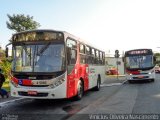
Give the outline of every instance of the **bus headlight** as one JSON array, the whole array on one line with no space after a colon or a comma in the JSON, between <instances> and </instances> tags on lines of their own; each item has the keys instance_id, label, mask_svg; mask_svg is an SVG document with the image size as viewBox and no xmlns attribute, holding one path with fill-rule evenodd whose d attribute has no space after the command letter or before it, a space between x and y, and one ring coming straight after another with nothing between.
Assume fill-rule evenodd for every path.
<instances>
[{"instance_id":1,"label":"bus headlight","mask_svg":"<svg viewBox=\"0 0 160 120\"><path fill-rule=\"evenodd\" d=\"M18 86L18 79L12 76L10 81L10 85L11 84L15 87L17 88Z\"/></svg>"},{"instance_id":2,"label":"bus headlight","mask_svg":"<svg viewBox=\"0 0 160 120\"><path fill-rule=\"evenodd\" d=\"M11 83L14 87L18 87L18 84L11 80Z\"/></svg>"},{"instance_id":3,"label":"bus headlight","mask_svg":"<svg viewBox=\"0 0 160 120\"><path fill-rule=\"evenodd\" d=\"M150 71L148 74L152 74Z\"/></svg>"},{"instance_id":4,"label":"bus headlight","mask_svg":"<svg viewBox=\"0 0 160 120\"><path fill-rule=\"evenodd\" d=\"M48 87L53 88L55 87L54 84L52 84Z\"/></svg>"},{"instance_id":5,"label":"bus headlight","mask_svg":"<svg viewBox=\"0 0 160 120\"><path fill-rule=\"evenodd\" d=\"M60 79L56 79L58 80L48 86L50 86L50 88L54 88L62 84L65 80L64 78Z\"/></svg>"}]
</instances>

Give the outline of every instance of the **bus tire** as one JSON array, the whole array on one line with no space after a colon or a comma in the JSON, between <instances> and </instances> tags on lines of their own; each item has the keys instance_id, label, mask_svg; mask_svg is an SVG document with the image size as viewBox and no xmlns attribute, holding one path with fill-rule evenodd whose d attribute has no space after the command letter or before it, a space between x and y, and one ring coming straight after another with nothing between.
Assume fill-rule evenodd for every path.
<instances>
[{"instance_id":1,"label":"bus tire","mask_svg":"<svg viewBox=\"0 0 160 120\"><path fill-rule=\"evenodd\" d=\"M156 81L154 80L156 79L151 79L152 82Z\"/></svg>"},{"instance_id":2,"label":"bus tire","mask_svg":"<svg viewBox=\"0 0 160 120\"><path fill-rule=\"evenodd\" d=\"M98 76L97 83L96 87L94 89L95 91L99 91L100 89L101 80L100 76Z\"/></svg>"},{"instance_id":3,"label":"bus tire","mask_svg":"<svg viewBox=\"0 0 160 120\"><path fill-rule=\"evenodd\" d=\"M130 83L134 83L134 81L130 80L127 81Z\"/></svg>"},{"instance_id":4,"label":"bus tire","mask_svg":"<svg viewBox=\"0 0 160 120\"><path fill-rule=\"evenodd\" d=\"M84 91L84 88L82 80L80 80L78 81L77 90L77 95L75 97L76 100L78 100L82 99Z\"/></svg>"}]
</instances>

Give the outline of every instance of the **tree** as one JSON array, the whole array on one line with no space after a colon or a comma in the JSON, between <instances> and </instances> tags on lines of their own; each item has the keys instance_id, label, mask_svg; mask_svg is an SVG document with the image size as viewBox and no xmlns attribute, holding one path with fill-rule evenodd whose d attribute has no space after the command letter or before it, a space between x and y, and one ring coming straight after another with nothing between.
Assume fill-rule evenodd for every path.
<instances>
[{"instance_id":1,"label":"tree","mask_svg":"<svg viewBox=\"0 0 160 120\"><path fill-rule=\"evenodd\" d=\"M1 49L0 50L0 55L1 53L0 60L0 68L1 68L6 79L9 79L10 76L9 76L11 69L11 61L7 61L9 60L5 58L5 51Z\"/></svg>"},{"instance_id":2,"label":"tree","mask_svg":"<svg viewBox=\"0 0 160 120\"><path fill-rule=\"evenodd\" d=\"M156 59L155 64L159 65L160 67L160 53L155 53L154 55Z\"/></svg>"},{"instance_id":3,"label":"tree","mask_svg":"<svg viewBox=\"0 0 160 120\"><path fill-rule=\"evenodd\" d=\"M7 15L9 19L10 20L6 22L7 26L8 29L15 30L17 32L19 32L27 30L38 29L36 28L40 27L40 24L37 22L33 20L33 16L30 17L29 15L25 16L24 14L16 14L18 15L13 14L12 16L8 14Z\"/></svg>"}]
</instances>

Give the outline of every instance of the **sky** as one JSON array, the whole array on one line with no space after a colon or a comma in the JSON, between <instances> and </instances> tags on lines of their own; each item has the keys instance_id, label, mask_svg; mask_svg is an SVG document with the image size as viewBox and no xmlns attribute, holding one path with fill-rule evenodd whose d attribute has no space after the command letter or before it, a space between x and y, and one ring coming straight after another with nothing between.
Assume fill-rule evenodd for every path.
<instances>
[{"instance_id":1,"label":"sky","mask_svg":"<svg viewBox=\"0 0 160 120\"><path fill-rule=\"evenodd\" d=\"M14 31L7 28L6 23L8 20L7 14L13 15L14 14L21 14L33 16L33 20L39 22L41 26L39 29L52 29L57 30L66 31L80 38L81 38L95 46L107 52L112 51L112 52L117 49L123 51L140 48L150 48L156 51L160 51L160 1L158 0L44 0L1 0L0 3L0 45L4 48L6 44L8 44L11 37Z\"/></svg>"}]
</instances>

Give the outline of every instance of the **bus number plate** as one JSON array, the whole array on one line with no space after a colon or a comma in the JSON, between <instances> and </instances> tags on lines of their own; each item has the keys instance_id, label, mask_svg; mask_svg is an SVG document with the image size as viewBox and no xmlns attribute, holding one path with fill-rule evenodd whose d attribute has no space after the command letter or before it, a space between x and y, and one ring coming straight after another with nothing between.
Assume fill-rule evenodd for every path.
<instances>
[{"instance_id":1,"label":"bus number plate","mask_svg":"<svg viewBox=\"0 0 160 120\"><path fill-rule=\"evenodd\" d=\"M144 76L140 76L137 78L144 78Z\"/></svg>"},{"instance_id":2,"label":"bus number plate","mask_svg":"<svg viewBox=\"0 0 160 120\"><path fill-rule=\"evenodd\" d=\"M37 91L28 91L28 95L37 95Z\"/></svg>"}]
</instances>

